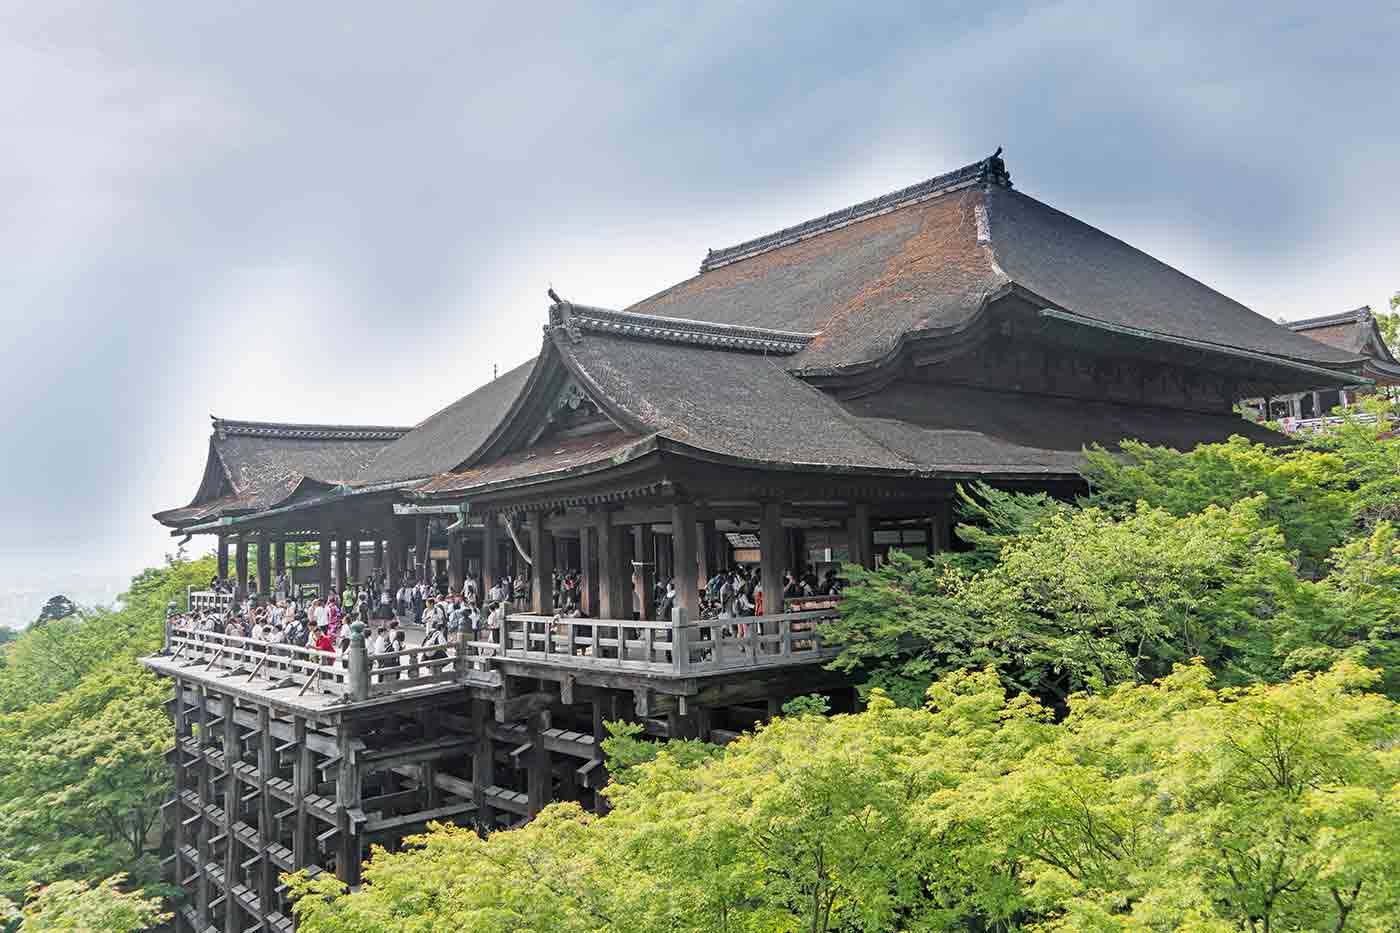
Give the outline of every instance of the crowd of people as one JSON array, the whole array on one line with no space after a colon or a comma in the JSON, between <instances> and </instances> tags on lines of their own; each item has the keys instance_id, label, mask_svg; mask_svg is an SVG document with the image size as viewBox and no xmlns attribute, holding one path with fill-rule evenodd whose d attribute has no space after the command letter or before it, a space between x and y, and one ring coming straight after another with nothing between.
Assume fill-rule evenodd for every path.
<instances>
[{"instance_id":1,"label":"crowd of people","mask_svg":"<svg viewBox=\"0 0 1400 933\"><path fill-rule=\"evenodd\" d=\"M294 591L285 573L277 577L268 595L257 594L253 580L242 602L229 602L224 608L172 613L172 627L179 631L217 633L272 645L282 644L322 651L328 661L345 656L349 646L349 622L360 621L364 626L370 656L403 652L407 647L406 624L424 627L423 647L444 646L464 633L471 642L494 644L509 612L528 609L532 580L525 573L500 577L483 595L479 581L470 577L453 592L445 573L430 580L406 578L396 590L388 587L384 571L376 568L361 583L347 582L340 593L306 599ZM741 566L715 573L700 587L702 619L739 619L765 614L765 602L760 569ZM782 595L784 608L791 599L838 596L843 583L832 568L819 577L813 569L784 573ZM580 570L557 571L552 579L555 614L563 618L585 618L583 594L587 582ZM652 593L653 620L670 620L677 598L676 578L656 579ZM233 592L229 582L215 577L209 588L216 593Z\"/></svg>"}]
</instances>

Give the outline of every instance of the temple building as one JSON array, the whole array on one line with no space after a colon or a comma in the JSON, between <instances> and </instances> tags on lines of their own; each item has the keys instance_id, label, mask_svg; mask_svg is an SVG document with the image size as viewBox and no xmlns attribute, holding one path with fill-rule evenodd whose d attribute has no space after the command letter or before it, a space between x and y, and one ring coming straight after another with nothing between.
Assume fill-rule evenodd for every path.
<instances>
[{"instance_id":1,"label":"temple building","mask_svg":"<svg viewBox=\"0 0 1400 933\"><path fill-rule=\"evenodd\" d=\"M1359 373L1366 381L1340 388L1329 384L1284 394L1244 399L1241 403L1242 408L1264 420L1275 420L1287 423L1325 418L1334 408L1347 406L1357 399L1376 391L1388 392L1400 383L1400 366L1387 345L1369 305L1350 311L1289 322L1285 326L1314 340L1361 357L1364 361Z\"/></svg>"},{"instance_id":2,"label":"temple building","mask_svg":"<svg viewBox=\"0 0 1400 933\"><path fill-rule=\"evenodd\" d=\"M1377 358L1365 346L1329 345L1282 326L1123 242L1016 190L999 154L915 185L704 256L697 275L621 310L551 294L537 356L409 429L216 421L204 478L191 504L155 515L177 535L216 535L221 556L232 543L244 585L248 546L257 548L260 592L288 542L317 541L318 562L305 583L324 594L368 562L387 571L391 587L406 575L478 580L482 593L505 574L530 577L530 605L482 643L462 636L442 660L420 653L373 673L357 640L344 664L328 665L303 649L271 655L239 640L172 634L168 649L145 663L176 681L176 880L190 892L180 928L286 928L278 871L309 865L356 884L363 852L440 818L491 828L515 824L561 796L601 805L603 721L637 720L649 734L725 741L797 694L824 689L848 704L850 679L825 669L821 626L834 607L782 601L785 572L875 563L892 547L924 555L950 546L956 484L980 479L1005 488L1073 493L1085 446L1131 439L1180 448L1239 435L1272 444L1284 438L1233 413L1236 400L1344 390L1370 382ZM717 568L756 566L767 605L743 627L701 615L701 586ZM581 571L581 617L555 615L553 575ZM675 581L675 612L657 620L653 597L656 578Z\"/></svg>"}]
</instances>

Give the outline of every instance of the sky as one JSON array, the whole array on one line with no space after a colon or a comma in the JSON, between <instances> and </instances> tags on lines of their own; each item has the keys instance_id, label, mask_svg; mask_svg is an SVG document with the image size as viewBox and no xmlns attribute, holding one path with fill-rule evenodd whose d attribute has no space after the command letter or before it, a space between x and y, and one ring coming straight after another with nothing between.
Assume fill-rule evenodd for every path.
<instances>
[{"instance_id":1,"label":"sky","mask_svg":"<svg viewBox=\"0 0 1400 933\"><path fill-rule=\"evenodd\" d=\"M85 3L0 1L0 399L0 581L76 570L129 576L175 547L149 514L188 502L202 474L211 414L238 419L410 425L538 351L551 285L568 300L619 308L694 274L704 253L967 164L1001 147L1017 188L1144 249L1270 317L1290 319L1386 303L1400 285L1400 3L1328 3L699 3Z\"/></svg>"}]
</instances>

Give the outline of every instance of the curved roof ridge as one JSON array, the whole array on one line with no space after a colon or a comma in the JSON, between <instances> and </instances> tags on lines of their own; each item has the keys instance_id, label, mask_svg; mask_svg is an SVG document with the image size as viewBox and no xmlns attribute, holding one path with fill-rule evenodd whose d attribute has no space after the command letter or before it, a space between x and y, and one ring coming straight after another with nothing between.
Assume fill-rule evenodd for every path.
<instances>
[{"instance_id":1,"label":"curved roof ridge","mask_svg":"<svg viewBox=\"0 0 1400 933\"><path fill-rule=\"evenodd\" d=\"M748 240L729 247L709 250L700 266L701 273L842 227L866 218L885 213L979 183L995 184L1011 188L1010 175L1001 156L1000 146L992 156L917 183L769 234Z\"/></svg>"},{"instance_id":2,"label":"curved roof ridge","mask_svg":"<svg viewBox=\"0 0 1400 933\"><path fill-rule=\"evenodd\" d=\"M785 355L796 353L806 348L816 336L816 332L790 331L751 325L708 322L627 311L621 311L559 301L550 306L550 328L562 328L575 341L582 332L604 333L619 336L709 346L722 349Z\"/></svg>"},{"instance_id":3,"label":"curved roof ridge","mask_svg":"<svg viewBox=\"0 0 1400 933\"><path fill-rule=\"evenodd\" d=\"M412 429L408 427L265 422L227 419L211 415L211 420L217 437L240 436L278 438L305 440L395 440Z\"/></svg>"},{"instance_id":4,"label":"curved roof ridge","mask_svg":"<svg viewBox=\"0 0 1400 933\"><path fill-rule=\"evenodd\" d=\"M1344 323L1353 323L1363 321L1372 316L1372 310L1368 304L1351 310L1285 322L1285 326L1294 331L1298 331Z\"/></svg>"}]
</instances>

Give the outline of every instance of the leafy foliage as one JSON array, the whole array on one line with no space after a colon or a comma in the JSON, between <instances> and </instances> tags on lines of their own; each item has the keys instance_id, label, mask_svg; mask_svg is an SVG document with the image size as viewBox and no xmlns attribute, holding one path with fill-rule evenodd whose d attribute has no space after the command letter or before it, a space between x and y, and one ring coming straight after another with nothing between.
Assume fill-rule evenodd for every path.
<instances>
[{"instance_id":1,"label":"leafy foliage","mask_svg":"<svg viewBox=\"0 0 1400 933\"><path fill-rule=\"evenodd\" d=\"M159 899L146 897L142 891L123 891L120 886L125 880L124 876L116 875L93 886L77 881L61 881L33 891L19 914L18 932L25 933L44 931L103 931L107 933L132 933L153 928L169 919L170 915L161 912Z\"/></svg>"},{"instance_id":2,"label":"leafy foliage","mask_svg":"<svg viewBox=\"0 0 1400 933\"><path fill-rule=\"evenodd\" d=\"M1400 908L1400 851L1387 843L1400 828L1400 761L1387 743L1400 723L1400 706L1366 690L1375 674L1346 662L1326 674L1301 674L1281 685L1215 689L1203 664L1179 666L1162 681L1073 697L1063 723L1028 697L1008 695L995 672L955 673L934 683L922 709L901 709L877 690L859 715L783 717L699 763L684 767L668 751L633 767L635 780L609 788L613 811L597 818L570 804L555 804L528 826L482 838L451 826L435 829L398 854L376 852L356 893L326 878L294 882L300 929L314 933L447 929L593 931L1080 930L1384 929Z\"/></svg>"},{"instance_id":3,"label":"leafy foliage","mask_svg":"<svg viewBox=\"0 0 1400 933\"><path fill-rule=\"evenodd\" d=\"M1264 495L1264 519L1278 528L1288 548L1297 553L1301 571L1308 574L1321 573L1330 550L1339 545L1353 526L1349 496L1352 479L1345 457L1313 449L1277 450L1236 437L1224 443L1200 445L1187 453L1126 440L1115 454L1098 448L1087 451L1088 465L1084 472L1092 491L1087 503L1123 514L1142 501L1182 517L1214 505L1227 507L1241 500Z\"/></svg>"},{"instance_id":4,"label":"leafy foliage","mask_svg":"<svg viewBox=\"0 0 1400 933\"><path fill-rule=\"evenodd\" d=\"M148 850L171 782L165 756L174 739L164 706L169 689L134 663L134 658L159 646L166 604L183 596L186 585L209 579L213 559L200 561L175 560L137 576L114 610L72 614L31 627L4 649L8 663L0 669L0 895L18 901L31 886L64 881L99 882L118 873L129 873L133 883L161 892L156 855Z\"/></svg>"}]
</instances>

